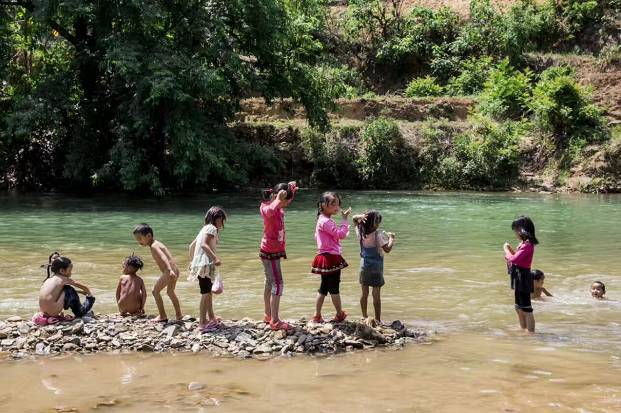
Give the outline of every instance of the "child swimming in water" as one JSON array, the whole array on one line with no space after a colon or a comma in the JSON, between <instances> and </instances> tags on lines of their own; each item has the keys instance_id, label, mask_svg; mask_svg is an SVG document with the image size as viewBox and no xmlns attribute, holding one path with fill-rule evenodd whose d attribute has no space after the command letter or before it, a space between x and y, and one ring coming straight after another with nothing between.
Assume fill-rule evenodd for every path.
<instances>
[{"instance_id":1,"label":"child swimming in water","mask_svg":"<svg viewBox=\"0 0 621 413\"><path fill-rule=\"evenodd\" d=\"M592 283L591 288L591 295L593 298L601 300L606 298L604 296L606 292L606 288L603 282L599 281L596 281Z\"/></svg>"},{"instance_id":2,"label":"child swimming in water","mask_svg":"<svg viewBox=\"0 0 621 413\"><path fill-rule=\"evenodd\" d=\"M536 270L532 271L533 283L533 287L534 291L530 294L532 299L537 299L541 298L541 295L544 294L547 296L552 297L552 294L545 288L543 286L545 278L545 274L540 270L536 269Z\"/></svg>"},{"instance_id":3,"label":"child swimming in water","mask_svg":"<svg viewBox=\"0 0 621 413\"><path fill-rule=\"evenodd\" d=\"M126 258L123 262L122 268L123 274L119 280L116 291L116 298L119 311L122 316L144 314L144 307L147 295L145 285L143 279L137 275L137 271L143 268L143 261L137 256L133 255Z\"/></svg>"},{"instance_id":4,"label":"child swimming in water","mask_svg":"<svg viewBox=\"0 0 621 413\"><path fill-rule=\"evenodd\" d=\"M534 289L533 279L531 269L535 246L539 243L535 235L535 225L529 217L521 216L513 221L511 227L520 243L516 251L506 242L503 247L511 280L511 287L514 291L515 305L515 309L518 316L520 327L531 333L535 331L535 320L531 303L531 294Z\"/></svg>"},{"instance_id":5,"label":"child swimming in water","mask_svg":"<svg viewBox=\"0 0 621 413\"><path fill-rule=\"evenodd\" d=\"M71 278L73 265L70 259L65 257L58 257L52 260L50 267L51 275L46 279L40 289L39 302L40 313L41 320L34 320L38 324L45 322L52 323L50 318L58 320L69 319L62 315L62 311L70 308L76 317L82 317L90 311L95 301L88 287ZM81 304L76 288L86 296L85 302Z\"/></svg>"}]
</instances>

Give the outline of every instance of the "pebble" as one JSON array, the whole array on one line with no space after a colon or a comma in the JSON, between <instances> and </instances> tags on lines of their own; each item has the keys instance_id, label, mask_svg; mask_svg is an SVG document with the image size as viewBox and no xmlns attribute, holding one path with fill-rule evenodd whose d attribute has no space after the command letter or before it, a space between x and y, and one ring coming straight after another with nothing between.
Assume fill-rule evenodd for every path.
<instances>
[{"instance_id":1,"label":"pebble","mask_svg":"<svg viewBox=\"0 0 621 413\"><path fill-rule=\"evenodd\" d=\"M281 356L290 356L302 353L321 353L328 354L383 346L397 348L410 343L426 342L427 333L396 321L387 326L373 328L357 322L348 321L336 324L330 323L323 324L311 323L304 319L290 322L291 330L272 331L264 322L247 319L226 321L223 327L212 333L200 334L197 330L198 322L188 317L182 322L166 325L150 323L147 318L123 317L112 315L98 315L52 326L41 327L14 317L4 322L0 321L0 351L7 351L14 358L25 357L32 354L41 355L80 351L85 353L130 351L153 352L208 352L215 356L234 356L242 359L251 358L264 359Z\"/></svg>"},{"instance_id":2,"label":"pebble","mask_svg":"<svg viewBox=\"0 0 621 413\"><path fill-rule=\"evenodd\" d=\"M188 386L188 390L191 391L196 391L201 390L205 388L205 385L201 383L197 382L191 382Z\"/></svg>"}]
</instances>

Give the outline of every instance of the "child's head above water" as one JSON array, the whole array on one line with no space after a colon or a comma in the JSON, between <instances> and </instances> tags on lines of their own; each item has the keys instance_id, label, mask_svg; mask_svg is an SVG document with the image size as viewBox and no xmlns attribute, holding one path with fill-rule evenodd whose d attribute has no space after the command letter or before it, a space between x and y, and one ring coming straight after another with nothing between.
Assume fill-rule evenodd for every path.
<instances>
[{"instance_id":1,"label":"child's head above water","mask_svg":"<svg viewBox=\"0 0 621 413\"><path fill-rule=\"evenodd\" d=\"M142 269L144 265L142 260L138 256L132 255L128 257L123 261L123 274L135 274L138 270Z\"/></svg>"},{"instance_id":2,"label":"child's head above water","mask_svg":"<svg viewBox=\"0 0 621 413\"><path fill-rule=\"evenodd\" d=\"M604 283L600 281L596 281L592 283L591 288L591 294L593 298L601 299L604 298L605 292L606 294L606 289Z\"/></svg>"},{"instance_id":3,"label":"child's head above water","mask_svg":"<svg viewBox=\"0 0 621 413\"><path fill-rule=\"evenodd\" d=\"M536 237L535 232L535 226L533 222L529 217L525 216L521 216L512 222L511 228L515 231L517 238L523 241L530 241L533 245L537 245L539 243Z\"/></svg>"},{"instance_id":4,"label":"child's head above water","mask_svg":"<svg viewBox=\"0 0 621 413\"><path fill-rule=\"evenodd\" d=\"M133 233L134 237L139 244L143 246L150 245L153 241L154 234L152 229L147 223L143 223L138 225L134 228Z\"/></svg>"},{"instance_id":5,"label":"child's head above water","mask_svg":"<svg viewBox=\"0 0 621 413\"><path fill-rule=\"evenodd\" d=\"M224 228L224 224L227 218L226 213L222 207L216 206L212 206L207 212L205 216L205 221L204 219L205 225L210 224L214 226L218 229Z\"/></svg>"},{"instance_id":6,"label":"child's head above water","mask_svg":"<svg viewBox=\"0 0 621 413\"><path fill-rule=\"evenodd\" d=\"M340 211L341 201L339 195L334 192L324 192L321 196L318 203L318 211L317 216L319 217L320 214L323 214L327 216L331 216L338 213Z\"/></svg>"},{"instance_id":7,"label":"child's head above water","mask_svg":"<svg viewBox=\"0 0 621 413\"><path fill-rule=\"evenodd\" d=\"M66 257L58 257L51 262L50 269L53 274L63 276L70 277L72 270L73 266L71 260Z\"/></svg>"},{"instance_id":8,"label":"child's head above water","mask_svg":"<svg viewBox=\"0 0 621 413\"><path fill-rule=\"evenodd\" d=\"M365 236L374 232L378 229L382 221L382 217L379 211L371 209L364 213L364 220L361 220L358 225L358 230L361 236Z\"/></svg>"},{"instance_id":9,"label":"child's head above water","mask_svg":"<svg viewBox=\"0 0 621 413\"><path fill-rule=\"evenodd\" d=\"M545 274L540 270L536 269L531 272L534 281L535 287L542 287L544 283L545 278Z\"/></svg>"}]
</instances>

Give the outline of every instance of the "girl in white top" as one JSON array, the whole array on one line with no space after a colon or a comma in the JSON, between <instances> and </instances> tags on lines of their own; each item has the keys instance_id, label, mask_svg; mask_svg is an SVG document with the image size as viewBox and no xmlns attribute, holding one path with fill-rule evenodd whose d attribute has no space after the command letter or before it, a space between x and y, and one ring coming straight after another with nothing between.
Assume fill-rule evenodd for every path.
<instances>
[{"instance_id":1,"label":"girl in white top","mask_svg":"<svg viewBox=\"0 0 621 413\"><path fill-rule=\"evenodd\" d=\"M221 266L221 261L216 254L220 231L224 228L224 223L226 219L226 212L220 207L213 207L209 209L205 217L205 224L189 247L189 252L191 261L188 281L194 281L198 280L200 288L201 296L199 314L200 319L199 324L199 329L203 332L210 332L216 330L220 325L220 321L215 315L213 310L212 291L213 283L217 274L216 267Z\"/></svg>"}]
</instances>

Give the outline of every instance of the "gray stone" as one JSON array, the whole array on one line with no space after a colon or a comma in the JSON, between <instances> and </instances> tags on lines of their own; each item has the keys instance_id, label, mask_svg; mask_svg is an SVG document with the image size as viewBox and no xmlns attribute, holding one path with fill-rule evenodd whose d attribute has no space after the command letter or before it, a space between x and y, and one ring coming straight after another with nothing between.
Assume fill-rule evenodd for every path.
<instances>
[{"instance_id":1,"label":"gray stone","mask_svg":"<svg viewBox=\"0 0 621 413\"><path fill-rule=\"evenodd\" d=\"M0 345L3 347L9 347L13 345L15 341L16 340L10 339L4 339L0 341Z\"/></svg>"},{"instance_id":2,"label":"gray stone","mask_svg":"<svg viewBox=\"0 0 621 413\"><path fill-rule=\"evenodd\" d=\"M154 350L154 349L151 345L146 343L143 343L137 347L138 352L139 351L146 352L153 352Z\"/></svg>"},{"instance_id":3,"label":"gray stone","mask_svg":"<svg viewBox=\"0 0 621 413\"><path fill-rule=\"evenodd\" d=\"M39 355L49 354L49 347L46 347L45 343L41 342L40 342L36 344L35 349L35 353Z\"/></svg>"},{"instance_id":4,"label":"gray stone","mask_svg":"<svg viewBox=\"0 0 621 413\"><path fill-rule=\"evenodd\" d=\"M118 347L116 348L121 347L121 343L120 341L116 339L112 339L111 342L112 346L116 347Z\"/></svg>"},{"instance_id":5,"label":"gray stone","mask_svg":"<svg viewBox=\"0 0 621 413\"><path fill-rule=\"evenodd\" d=\"M84 329L84 322L81 320L77 320L72 326L70 332L71 330L71 334L79 334L83 333Z\"/></svg>"},{"instance_id":6,"label":"gray stone","mask_svg":"<svg viewBox=\"0 0 621 413\"><path fill-rule=\"evenodd\" d=\"M76 351L79 347L79 346L73 343L65 343L62 348L64 352L65 351Z\"/></svg>"},{"instance_id":7,"label":"gray stone","mask_svg":"<svg viewBox=\"0 0 621 413\"><path fill-rule=\"evenodd\" d=\"M24 321L22 317L18 316L14 316L7 318L6 322L12 323Z\"/></svg>"},{"instance_id":8,"label":"gray stone","mask_svg":"<svg viewBox=\"0 0 621 413\"><path fill-rule=\"evenodd\" d=\"M123 341L133 341L137 339L138 338L134 335L129 333L122 333L118 335L118 338Z\"/></svg>"},{"instance_id":9,"label":"gray stone","mask_svg":"<svg viewBox=\"0 0 621 413\"><path fill-rule=\"evenodd\" d=\"M261 344L260 346L254 349L253 354L259 354L270 353L272 352L272 348L270 345L266 344Z\"/></svg>"},{"instance_id":10,"label":"gray stone","mask_svg":"<svg viewBox=\"0 0 621 413\"><path fill-rule=\"evenodd\" d=\"M18 331L21 335L25 335L29 333L31 328L29 325L24 323L19 326Z\"/></svg>"},{"instance_id":11,"label":"gray stone","mask_svg":"<svg viewBox=\"0 0 621 413\"><path fill-rule=\"evenodd\" d=\"M327 323L323 325L321 329L322 333L327 334L331 333L334 328L333 324L329 323Z\"/></svg>"},{"instance_id":12,"label":"gray stone","mask_svg":"<svg viewBox=\"0 0 621 413\"><path fill-rule=\"evenodd\" d=\"M242 350L238 352L237 355L238 358L249 358L251 357L251 353L245 350Z\"/></svg>"},{"instance_id":13,"label":"gray stone","mask_svg":"<svg viewBox=\"0 0 621 413\"><path fill-rule=\"evenodd\" d=\"M201 344L198 342L197 342L192 345L192 352L196 353L200 351L201 347Z\"/></svg>"},{"instance_id":14,"label":"gray stone","mask_svg":"<svg viewBox=\"0 0 621 413\"><path fill-rule=\"evenodd\" d=\"M404 327L403 323L399 320L396 320L391 323L391 328L398 331L402 330Z\"/></svg>"},{"instance_id":15,"label":"gray stone","mask_svg":"<svg viewBox=\"0 0 621 413\"><path fill-rule=\"evenodd\" d=\"M298 346L303 345L307 338L307 336L306 334L302 334L298 339L296 345Z\"/></svg>"},{"instance_id":16,"label":"gray stone","mask_svg":"<svg viewBox=\"0 0 621 413\"><path fill-rule=\"evenodd\" d=\"M59 340L63 337L61 332L57 332L57 333L47 338L47 340L51 342L55 342Z\"/></svg>"},{"instance_id":17,"label":"gray stone","mask_svg":"<svg viewBox=\"0 0 621 413\"><path fill-rule=\"evenodd\" d=\"M166 337L170 339L171 338L176 335L177 331L178 333L179 327L175 324L173 324L166 327L166 328L162 330L161 335L166 335Z\"/></svg>"},{"instance_id":18,"label":"gray stone","mask_svg":"<svg viewBox=\"0 0 621 413\"><path fill-rule=\"evenodd\" d=\"M0 340L2 339L6 339L8 337L8 333L5 331L0 331Z\"/></svg>"}]
</instances>

